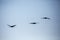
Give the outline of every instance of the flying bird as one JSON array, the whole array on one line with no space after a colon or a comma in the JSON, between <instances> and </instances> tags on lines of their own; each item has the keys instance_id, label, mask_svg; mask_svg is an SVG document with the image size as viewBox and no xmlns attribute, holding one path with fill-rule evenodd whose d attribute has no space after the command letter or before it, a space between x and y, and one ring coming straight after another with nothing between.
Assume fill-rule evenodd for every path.
<instances>
[{"instance_id":1,"label":"flying bird","mask_svg":"<svg viewBox=\"0 0 60 40\"><path fill-rule=\"evenodd\" d=\"M51 18L45 17L41 18L44 19L49 19Z\"/></svg>"},{"instance_id":2,"label":"flying bird","mask_svg":"<svg viewBox=\"0 0 60 40\"><path fill-rule=\"evenodd\" d=\"M9 25L7 26L14 27L17 25L11 25L13 26Z\"/></svg>"},{"instance_id":3,"label":"flying bird","mask_svg":"<svg viewBox=\"0 0 60 40\"><path fill-rule=\"evenodd\" d=\"M35 22L31 22L33 23L29 23L32 24L38 24Z\"/></svg>"}]
</instances>

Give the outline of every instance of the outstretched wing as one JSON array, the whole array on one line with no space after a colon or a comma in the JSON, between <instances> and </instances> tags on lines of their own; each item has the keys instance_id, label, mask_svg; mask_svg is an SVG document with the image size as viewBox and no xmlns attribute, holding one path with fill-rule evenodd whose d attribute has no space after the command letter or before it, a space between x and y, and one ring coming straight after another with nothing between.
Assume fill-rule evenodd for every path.
<instances>
[{"instance_id":1,"label":"outstretched wing","mask_svg":"<svg viewBox=\"0 0 60 40\"><path fill-rule=\"evenodd\" d=\"M9 24L8 26L10 26Z\"/></svg>"},{"instance_id":2,"label":"outstretched wing","mask_svg":"<svg viewBox=\"0 0 60 40\"><path fill-rule=\"evenodd\" d=\"M17 25L13 25L11 26L15 26Z\"/></svg>"}]
</instances>

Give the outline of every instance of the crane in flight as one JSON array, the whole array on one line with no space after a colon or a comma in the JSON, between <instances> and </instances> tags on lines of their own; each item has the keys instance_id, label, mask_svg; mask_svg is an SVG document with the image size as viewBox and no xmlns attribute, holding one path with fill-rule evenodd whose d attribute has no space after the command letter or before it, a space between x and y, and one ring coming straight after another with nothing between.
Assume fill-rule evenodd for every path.
<instances>
[{"instance_id":1,"label":"crane in flight","mask_svg":"<svg viewBox=\"0 0 60 40\"><path fill-rule=\"evenodd\" d=\"M41 18L44 19L49 19L51 18L45 17Z\"/></svg>"},{"instance_id":2,"label":"crane in flight","mask_svg":"<svg viewBox=\"0 0 60 40\"><path fill-rule=\"evenodd\" d=\"M15 27L17 25L7 25L10 27Z\"/></svg>"}]
</instances>

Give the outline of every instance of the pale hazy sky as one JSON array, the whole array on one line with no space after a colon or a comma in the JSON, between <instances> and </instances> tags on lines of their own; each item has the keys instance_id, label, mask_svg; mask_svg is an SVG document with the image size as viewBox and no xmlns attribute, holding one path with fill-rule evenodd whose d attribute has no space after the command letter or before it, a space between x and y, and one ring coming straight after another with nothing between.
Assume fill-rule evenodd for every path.
<instances>
[{"instance_id":1,"label":"pale hazy sky","mask_svg":"<svg viewBox=\"0 0 60 40\"><path fill-rule=\"evenodd\" d=\"M58 34L59 34L58 32L59 28L58 30L59 26L59 22L60 24L59 19L60 21L59 14L59 7L60 9L59 5L60 5L58 0L2 0L0 4L1 4L0 20L0 30L1 34L0 32L1 37L0 35L1 39L2 40L58 40ZM13 28L10 28L7 24L11 25L15 24L17 25ZM50 19L49 20L47 19L48 20L42 19L44 17L49 17ZM37 22L37 24L33 24L35 25L29 23L31 23L32 22Z\"/></svg>"}]
</instances>

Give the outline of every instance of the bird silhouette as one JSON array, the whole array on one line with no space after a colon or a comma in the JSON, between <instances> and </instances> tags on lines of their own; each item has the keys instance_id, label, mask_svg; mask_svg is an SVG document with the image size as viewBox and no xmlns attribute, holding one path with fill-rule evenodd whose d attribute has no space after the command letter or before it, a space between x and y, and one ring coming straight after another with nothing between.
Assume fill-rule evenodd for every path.
<instances>
[{"instance_id":1,"label":"bird silhouette","mask_svg":"<svg viewBox=\"0 0 60 40\"><path fill-rule=\"evenodd\" d=\"M38 24L35 22L31 22L33 23L29 23L32 24Z\"/></svg>"},{"instance_id":2,"label":"bird silhouette","mask_svg":"<svg viewBox=\"0 0 60 40\"><path fill-rule=\"evenodd\" d=\"M7 26L11 27L15 27L17 25L11 25L13 26L9 25Z\"/></svg>"},{"instance_id":3,"label":"bird silhouette","mask_svg":"<svg viewBox=\"0 0 60 40\"><path fill-rule=\"evenodd\" d=\"M44 19L49 19L51 18L45 17L41 18Z\"/></svg>"}]
</instances>

